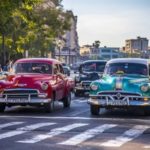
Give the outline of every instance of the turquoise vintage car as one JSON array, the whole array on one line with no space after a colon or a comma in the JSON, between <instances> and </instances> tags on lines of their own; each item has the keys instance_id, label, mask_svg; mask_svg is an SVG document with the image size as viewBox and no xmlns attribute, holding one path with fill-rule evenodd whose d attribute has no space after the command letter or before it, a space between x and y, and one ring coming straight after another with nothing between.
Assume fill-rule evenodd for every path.
<instances>
[{"instance_id":1,"label":"turquoise vintage car","mask_svg":"<svg viewBox=\"0 0 150 150\"><path fill-rule=\"evenodd\" d=\"M90 105L91 114L94 115L98 115L101 108L138 108L143 110L146 115L150 115L150 64L150 60L146 59L134 58L121 58L117 59L113 59L107 62L104 73L102 78L98 80L92 82L90 86L91 90L90 91L90 98L87 100Z\"/></svg>"}]
</instances>

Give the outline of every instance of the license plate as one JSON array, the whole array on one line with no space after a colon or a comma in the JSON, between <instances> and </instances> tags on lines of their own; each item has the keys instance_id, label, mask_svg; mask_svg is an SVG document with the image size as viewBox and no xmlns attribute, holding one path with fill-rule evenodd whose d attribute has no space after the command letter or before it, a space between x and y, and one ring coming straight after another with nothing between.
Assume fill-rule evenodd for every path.
<instances>
[{"instance_id":1,"label":"license plate","mask_svg":"<svg viewBox=\"0 0 150 150\"><path fill-rule=\"evenodd\" d=\"M28 99L22 98L10 98L6 99L6 102L15 103L20 103L29 102Z\"/></svg>"},{"instance_id":2,"label":"license plate","mask_svg":"<svg viewBox=\"0 0 150 150\"><path fill-rule=\"evenodd\" d=\"M127 101L119 100L112 100L114 101L109 101L108 100L107 105L116 106L124 106L128 105L128 102Z\"/></svg>"}]
</instances>

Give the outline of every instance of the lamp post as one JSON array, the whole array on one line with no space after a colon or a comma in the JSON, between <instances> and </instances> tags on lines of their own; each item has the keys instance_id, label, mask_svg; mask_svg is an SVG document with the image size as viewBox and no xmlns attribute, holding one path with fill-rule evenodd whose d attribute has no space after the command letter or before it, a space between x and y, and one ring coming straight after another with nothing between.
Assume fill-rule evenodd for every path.
<instances>
[{"instance_id":1,"label":"lamp post","mask_svg":"<svg viewBox=\"0 0 150 150\"><path fill-rule=\"evenodd\" d=\"M58 58L60 62L61 58L60 60L61 55L61 51L60 53L62 44L61 40L58 40L57 47L58 45Z\"/></svg>"}]
</instances>

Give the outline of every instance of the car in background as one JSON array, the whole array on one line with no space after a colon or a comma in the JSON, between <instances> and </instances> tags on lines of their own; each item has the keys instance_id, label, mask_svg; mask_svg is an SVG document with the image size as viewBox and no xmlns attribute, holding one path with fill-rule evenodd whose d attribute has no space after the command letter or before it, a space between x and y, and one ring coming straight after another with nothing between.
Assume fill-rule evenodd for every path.
<instances>
[{"instance_id":1,"label":"car in background","mask_svg":"<svg viewBox=\"0 0 150 150\"><path fill-rule=\"evenodd\" d=\"M62 63L63 69L64 69L64 73L69 76L70 76L71 70L69 66L65 63Z\"/></svg>"},{"instance_id":2,"label":"car in background","mask_svg":"<svg viewBox=\"0 0 150 150\"><path fill-rule=\"evenodd\" d=\"M63 66L64 73L68 76L70 76L70 72L71 72L69 67L67 66Z\"/></svg>"},{"instance_id":3,"label":"car in background","mask_svg":"<svg viewBox=\"0 0 150 150\"><path fill-rule=\"evenodd\" d=\"M73 84L72 80L70 79L64 74L62 65L61 64L58 60L45 58L28 58L24 59L21 59L17 60L13 66L13 73L9 75L8 76L6 81L0 81L0 112L4 111L6 106L10 106L21 105L25 106L26 105L36 106L40 106L44 108L46 112L52 112L54 109L54 102L56 101L60 101L62 102L64 107L69 107L71 102L71 92Z\"/></svg>"},{"instance_id":4,"label":"car in background","mask_svg":"<svg viewBox=\"0 0 150 150\"><path fill-rule=\"evenodd\" d=\"M111 109L115 108L130 109L136 109L144 111L145 115L150 115L150 79L149 81L150 73L150 62L148 59L132 58L122 58L118 59L114 59L109 61L106 65L103 77L99 80L93 81L90 86L90 97L88 101L90 105L91 114L94 115L98 115L101 108Z\"/></svg>"},{"instance_id":5,"label":"car in background","mask_svg":"<svg viewBox=\"0 0 150 150\"><path fill-rule=\"evenodd\" d=\"M84 94L88 95L90 90L90 85L92 81L100 79L100 78L102 75L105 67L106 61L104 60L87 60L89 61L84 61L84 62L80 64L79 69L79 75L78 73L75 77L75 88L74 93L75 91L75 96L77 96L84 95Z\"/></svg>"}]
</instances>

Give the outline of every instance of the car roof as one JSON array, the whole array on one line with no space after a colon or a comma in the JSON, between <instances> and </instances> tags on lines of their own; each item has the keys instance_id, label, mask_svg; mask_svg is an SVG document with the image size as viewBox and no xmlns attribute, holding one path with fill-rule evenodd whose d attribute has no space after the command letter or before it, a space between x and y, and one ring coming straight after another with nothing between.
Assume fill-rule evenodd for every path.
<instances>
[{"instance_id":1,"label":"car roof","mask_svg":"<svg viewBox=\"0 0 150 150\"><path fill-rule=\"evenodd\" d=\"M115 58L117 59L112 59L107 62L107 64L114 63L122 63L120 62L125 63L132 63L145 64L146 65L150 63L150 60L149 59L135 58Z\"/></svg>"},{"instance_id":2,"label":"car roof","mask_svg":"<svg viewBox=\"0 0 150 150\"><path fill-rule=\"evenodd\" d=\"M82 62L82 64L90 62L108 62L105 60L89 60Z\"/></svg>"},{"instance_id":3,"label":"car roof","mask_svg":"<svg viewBox=\"0 0 150 150\"><path fill-rule=\"evenodd\" d=\"M28 62L46 62L51 64L54 63L61 63L61 62L55 59L49 58L21 58L23 59L19 59L14 63L17 63L21 62L19 63L23 62L21 63Z\"/></svg>"}]
</instances>

